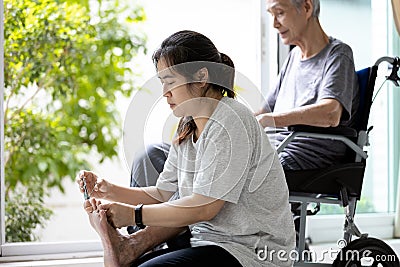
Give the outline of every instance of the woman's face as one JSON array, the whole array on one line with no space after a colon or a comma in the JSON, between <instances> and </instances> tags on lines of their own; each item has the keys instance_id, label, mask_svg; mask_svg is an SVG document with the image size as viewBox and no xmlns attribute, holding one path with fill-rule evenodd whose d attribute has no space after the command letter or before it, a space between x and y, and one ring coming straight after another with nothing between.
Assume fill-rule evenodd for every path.
<instances>
[{"instance_id":1,"label":"woman's face","mask_svg":"<svg viewBox=\"0 0 400 267\"><path fill-rule=\"evenodd\" d=\"M307 15L304 11L303 5L299 12L290 0L267 0L267 9L269 13L273 16L273 25L277 30L280 36L283 43L287 45L289 44L298 45L298 43L302 37L305 30L307 26Z\"/></svg>"},{"instance_id":2,"label":"woman's face","mask_svg":"<svg viewBox=\"0 0 400 267\"><path fill-rule=\"evenodd\" d=\"M179 117L188 116L194 116L198 108L199 96L195 96L189 89L189 84L186 78L175 71L167 65L165 61L161 59L157 65L157 73L160 80L162 84L163 94L167 101L175 116Z\"/></svg>"}]
</instances>

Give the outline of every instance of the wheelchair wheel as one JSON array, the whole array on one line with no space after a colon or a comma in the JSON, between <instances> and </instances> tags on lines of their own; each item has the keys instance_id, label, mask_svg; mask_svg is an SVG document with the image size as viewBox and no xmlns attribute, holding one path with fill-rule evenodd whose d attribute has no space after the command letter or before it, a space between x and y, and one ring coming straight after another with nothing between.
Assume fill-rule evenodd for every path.
<instances>
[{"instance_id":1,"label":"wheelchair wheel","mask_svg":"<svg viewBox=\"0 0 400 267\"><path fill-rule=\"evenodd\" d=\"M358 239L351 242L339 252L335 260L332 265L336 267L358 267L362 266L391 267L398 267L400 266L398 257L391 247L384 242L375 238L371 238L363 237Z\"/></svg>"}]
</instances>

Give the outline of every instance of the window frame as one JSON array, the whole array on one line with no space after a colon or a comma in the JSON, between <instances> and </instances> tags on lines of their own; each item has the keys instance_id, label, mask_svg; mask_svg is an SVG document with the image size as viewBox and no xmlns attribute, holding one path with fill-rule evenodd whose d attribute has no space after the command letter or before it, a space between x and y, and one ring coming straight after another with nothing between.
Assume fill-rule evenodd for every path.
<instances>
[{"instance_id":1,"label":"window frame","mask_svg":"<svg viewBox=\"0 0 400 267\"><path fill-rule=\"evenodd\" d=\"M5 191L4 182L4 121L4 108L3 104L4 100L4 43L4 5L3 0L0 0L0 61L0 227L1 235L0 239L1 241L0 254L3 255L3 246L5 242L5 197L3 193Z\"/></svg>"},{"instance_id":2,"label":"window frame","mask_svg":"<svg viewBox=\"0 0 400 267\"><path fill-rule=\"evenodd\" d=\"M400 110L400 90L390 83L390 86L388 94L388 101L389 137L389 161L388 165L389 169L389 177L392 177L389 180L389 189L391 189L389 193L389 210L396 210L396 207L399 207L400 197L399 199L398 191L400 185L399 181L400 177L400 141L397 139L400 135L400 124L396 116L396 111ZM400 54L395 55L395 51L400 51L400 34L397 30L394 22L389 24L388 30L389 34L389 42L388 49L393 52L394 56L400 56ZM389 7L389 13L393 13L391 9Z\"/></svg>"},{"instance_id":3,"label":"window frame","mask_svg":"<svg viewBox=\"0 0 400 267\"><path fill-rule=\"evenodd\" d=\"M5 242L5 202L4 159L4 44L4 1L0 0L0 43L3 45L0 45L0 236L1 234L0 241L0 262L5 261L10 257L15 258L15 257L22 258L25 260L46 259L73 258L85 258L91 256L98 256L102 253L102 249L100 241L59 242L32 242L10 243Z\"/></svg>"}]
</instances>

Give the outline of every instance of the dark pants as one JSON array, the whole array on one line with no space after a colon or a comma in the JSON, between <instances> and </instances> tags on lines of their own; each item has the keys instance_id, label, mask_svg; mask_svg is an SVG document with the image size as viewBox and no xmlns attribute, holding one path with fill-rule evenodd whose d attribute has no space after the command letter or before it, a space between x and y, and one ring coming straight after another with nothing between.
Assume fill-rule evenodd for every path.
<instances>
[{"instance_id":1,"label":"dark pants","mask_svg":"<svg viewBox=\"0 0 400 267\"><path fill-rule=\"evenodd\" d=\"M162 171L164 167L165 162L167 158L170 147L170 145L166 143L162 143L158 144L154 144L147 146L144 152L136 157L133 162L131 173L130 187L140 187L153 186L155 185L159 175Z\"/></svg>"},{"instance_id":2,"label":"dark pants","mask_svg":"<svg viewBox=\"0 0 400 267\"><path fill-rule=\"evenodd\" d=\"M192 247L175 250L171 249L162 249L146 254L137 260L137 262L131 266L145 267L168 266L191 267L219 267L223 266L236 267L242 267L238 260L231 254L221 247L213 245L207 245L209 246Z\"/></svg>"}]
</instances>

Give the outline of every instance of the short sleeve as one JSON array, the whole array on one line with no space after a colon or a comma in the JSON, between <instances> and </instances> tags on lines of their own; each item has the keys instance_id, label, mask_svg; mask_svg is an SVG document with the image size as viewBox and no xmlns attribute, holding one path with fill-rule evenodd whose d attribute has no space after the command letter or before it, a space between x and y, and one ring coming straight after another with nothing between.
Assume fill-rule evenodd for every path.
<instances>
[{"instance_id":1,"label":"short sleeve","mask_svg":"<svg viewBox=\"0 0 400 267\"><path fill-rule=\"evenodd\" d=\"M319 95L319 99L329 98L333 98L339 101L343 107L343 111L342 120L344 121L349 120L352 113L352 106L354 91L357 90L357 78L354 65L351 48L344 44L341 44L333 49L327 60L325 67L323 82L321 86L322 90Z\"/></svg>"}]
</instances>

